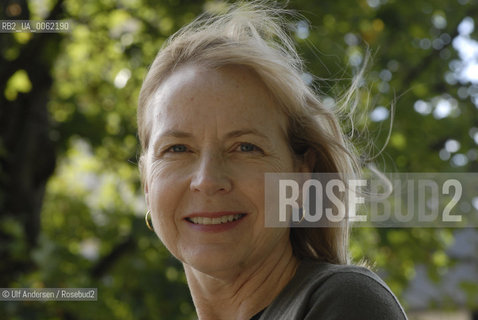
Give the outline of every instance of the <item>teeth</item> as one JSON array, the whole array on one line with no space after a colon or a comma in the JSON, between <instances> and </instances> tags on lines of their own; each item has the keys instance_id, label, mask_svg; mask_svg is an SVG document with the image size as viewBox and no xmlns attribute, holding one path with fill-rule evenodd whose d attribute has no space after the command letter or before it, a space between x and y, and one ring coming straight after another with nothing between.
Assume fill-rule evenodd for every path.
<instances>
[{"instance_id":1,"label":"teeth","mask_svg":"<svg viewBox=\"0 0 478 320\"><path fill-rule=\"evenodd\" d=\"M199 224L208 225L212 224L214 225L226 223L238 220L239 219L244 215L241 214L237 214L233 215L228 215L216 218L202 217L195 217L189 218L187 219L195 224Z\"/></svg>"}]
</instances>

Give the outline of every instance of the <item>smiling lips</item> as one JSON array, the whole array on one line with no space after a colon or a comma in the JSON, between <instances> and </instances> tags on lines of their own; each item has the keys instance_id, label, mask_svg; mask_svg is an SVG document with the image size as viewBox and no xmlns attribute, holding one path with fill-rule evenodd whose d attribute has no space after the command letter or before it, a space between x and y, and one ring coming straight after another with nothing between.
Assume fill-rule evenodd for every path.
<instances>
[{"instance_id":1,"label":"smiling lips","mask_svg":"<svg viewBox=\"0 0 478 320\"><path fill-rule=\"evenodd\" d=\"M241 213L217 212L215 213L197 213L192 215L185 218L185 220L196 225L209 225L209 226L226 224L234 222L239 220L247 214Z\"/></svg>"},{"instance_id":2,"label":"smiling lips","mask_svg":"<svg viewBox=\"0 0 478 320\"><path fill-rule=\"evenodd\" d=\"M197 217L185 218L189 221L195 224L209 225L213 225L222 224L235 221L240 219L245 214L236 214L234 215L225 215L221 217L214 218L206 217Z\"/></svg>"}]
</instances>

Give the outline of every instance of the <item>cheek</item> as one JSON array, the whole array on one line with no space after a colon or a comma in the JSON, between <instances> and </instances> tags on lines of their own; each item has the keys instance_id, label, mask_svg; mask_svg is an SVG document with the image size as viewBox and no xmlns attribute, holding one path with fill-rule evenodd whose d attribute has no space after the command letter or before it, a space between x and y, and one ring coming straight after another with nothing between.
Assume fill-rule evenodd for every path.
<instances>
[{"instance_id":1,"label":"cheek","mask_svg":"<svg viewBox=\"0 0 478 320\"><path fill-rule=\"evenodd\" d=\"M155 232L159 239L171 254L180 260L181 260L181 251L178 246L179 236L177 209L181 201L181 194L177 184L165 179L153 179L150 190L150 207L153 227Z\"/></svg>"},{"instance_id":2,"label":"cheek","mask_svg":"<svg viewBox=\"0 0 478 320\"><path fill-rule=\"evenodd\" d=\"M155 228L163 242L168 239L163 239L166 233L170 233L176 230L175 224L176 218L175 213L180 205L183 196L187 189L187 187L183 181L184 177L179 174L173 174L178 171L164 170L166 169L152 166L149 171L150 175L148 179L149 189L149 202L152 215L152 221Z\"/></svg>"},{"instance_id":3,"label":"cheek","mask_svg":"<svg viewBox=\"0 0 478 320\"><path fill-rule=\"evenodd\" d=\"M255 235L261 237L265 224L265 171L260 170L256 171L252 170L242 170L240 175L235 175L236 178L234 182L235 190L235 197L245 204L247 203L247 208L253 209L256 214L254 218L255 219L253 231Z\"/></svg>"}]
</instances>

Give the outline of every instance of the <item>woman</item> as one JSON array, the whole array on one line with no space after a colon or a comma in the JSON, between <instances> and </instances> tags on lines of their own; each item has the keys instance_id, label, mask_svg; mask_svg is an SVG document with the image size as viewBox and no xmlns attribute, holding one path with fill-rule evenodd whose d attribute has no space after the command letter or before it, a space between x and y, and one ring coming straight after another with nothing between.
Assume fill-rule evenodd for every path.
<instances>
[{"instance_id":1,"label":"woman","mask_svg":"<svg viewBox=\"0 0 478 320\"><path fill-rule=\"evenodd\" d=\"M347 224L326 228L265 228L264 177L266 172L336 172L350 176L359 172L353 153L344 138L334 114L323 107L315 93L301 80L302 64L291 41L281 27L281 11L254 4L234 7L227 14L197 20L174 35L159 52L146 77L139 97L138 128L141 145L140 168L146 199L154 230L170 252L183 263L189 287L199 319L407 319L401 306L383 281L368 269L347 265Z\"/></svg>"}]
</instances>

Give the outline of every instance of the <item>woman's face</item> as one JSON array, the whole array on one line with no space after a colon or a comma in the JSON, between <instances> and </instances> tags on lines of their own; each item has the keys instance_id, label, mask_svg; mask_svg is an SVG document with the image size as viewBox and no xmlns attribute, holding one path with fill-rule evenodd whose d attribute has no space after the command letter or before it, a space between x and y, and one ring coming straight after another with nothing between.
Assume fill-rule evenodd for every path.
<instances>
[{"instance_id":1,"label":"woman's face","mask_svg":"<svg viewBox=\"0 0 478 320\"><path fill-rule=\"evenodd\" d=\"M169 251L184 263L204 272L213 272L246 266L290 246L288 229L264 228L264 181L266 172L290 172L298 170L286 140L286 118L278 109L274 100L256 75L244 68L232 66L214 70L193 66L183 66L164 81L155 93L150 111L152 130L146 162L146 198L151 211L154 229Z\"/></svg>"}]
</instances>

